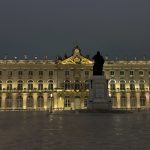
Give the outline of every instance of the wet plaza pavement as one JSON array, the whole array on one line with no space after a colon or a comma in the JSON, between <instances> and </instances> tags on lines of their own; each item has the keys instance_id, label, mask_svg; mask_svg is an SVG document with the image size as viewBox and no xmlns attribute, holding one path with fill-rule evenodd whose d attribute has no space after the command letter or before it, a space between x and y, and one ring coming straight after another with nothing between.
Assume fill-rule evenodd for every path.
<instances>
[{"instance_id":1,"label":"wet plaza pavement","mask_svg":"<svg viewBox=\"0 0 150 150\"><path fill-rule=\"evenodd\" d=\"M89 113L77 113L55 114L47 115L46 112L0 112L0 150L117 150L150 150L150 112L141 112L120 114L102 113L97 113L93 114Z\"/></svg>"}]
</instances>

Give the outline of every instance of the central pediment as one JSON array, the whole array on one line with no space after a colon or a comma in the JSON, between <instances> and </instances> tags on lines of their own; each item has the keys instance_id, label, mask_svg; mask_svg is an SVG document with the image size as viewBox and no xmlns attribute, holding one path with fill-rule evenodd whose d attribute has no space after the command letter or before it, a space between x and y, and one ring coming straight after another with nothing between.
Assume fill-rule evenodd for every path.
<instances>
[{"instance_id":1,"label":"central pediment","mask_svg":"<svg viewBox=\"0 0 150 150\"><path fill-rule=\"evenodd\" d=\"M61 64L92 64L93 63L90 59L83 56L82 55L80 51L80 50L79 46L76 46L73 50L73 52L71 56L62 60L59 60L58 63Z\"/></svg>"}]
</instances>

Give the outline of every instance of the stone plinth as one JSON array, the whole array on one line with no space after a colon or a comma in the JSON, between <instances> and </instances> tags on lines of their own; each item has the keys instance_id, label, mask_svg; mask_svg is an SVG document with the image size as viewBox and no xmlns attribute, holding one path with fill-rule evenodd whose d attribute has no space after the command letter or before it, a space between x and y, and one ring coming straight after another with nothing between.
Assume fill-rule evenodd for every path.
<instances>
[{"instance_id":1,"label":"stone plinth","mask_svg":"<svg viewBox=\"0 0 150 150\"><path fill-rule=\"evenodd\" d=\"M88 104L87 108L91 110L111 110L112 106L111 100L108 94L108 87L106 78L103 76L93 76L93 77L90 81L90 88L89 93Z\"/></svg>"}]
</instances>

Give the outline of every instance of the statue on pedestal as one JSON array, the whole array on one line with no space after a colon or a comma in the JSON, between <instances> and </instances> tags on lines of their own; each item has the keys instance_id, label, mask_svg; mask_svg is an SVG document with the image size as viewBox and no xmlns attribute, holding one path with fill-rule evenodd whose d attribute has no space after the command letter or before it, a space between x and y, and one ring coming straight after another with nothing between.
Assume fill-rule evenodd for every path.
<instances>
[{"instance_id":1,"label":"statue on pedestal","mask_svg":"<svg viewBox=\"0 0 150 150\"><path fill-rule=\"evenodd\" d=\"M101 56L99 50L95 56L94 55L92 59L94 60L93 71L93 75L103 75L103 65L105 61L102 55Z\"/></svg>"}]
</instances>

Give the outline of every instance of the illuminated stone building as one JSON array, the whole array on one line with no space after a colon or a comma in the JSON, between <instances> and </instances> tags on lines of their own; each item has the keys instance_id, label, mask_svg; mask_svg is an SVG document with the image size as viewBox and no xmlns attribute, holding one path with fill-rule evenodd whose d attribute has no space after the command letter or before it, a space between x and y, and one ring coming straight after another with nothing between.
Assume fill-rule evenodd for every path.
<instances>
[{"instance_id":1,"label":"illuminated stone building","mask_svg":"<svg viewBox=\"0 0 150 150\"><path fill-rule=\"evenodd\" d=\"M29 59L21 60L16 59L12 60L0 60L0 110L46 110L50 109L59 110L63 110L86 109L87 105L87 100L89 92L89 81L92 75L92 69L93 63L88 57L82 56L79 47L75 47L71 56L69 57L59 58L54 61L46 59L42 60L34 59L36 60L27 60ZM106 59L104 66L104 73L108 81L108 85L109 93L112 99L113 104L113 108L129 108L127 109L144 108L149 109L150 105L149 96L150 98L150 61L146 60L139 61L135 60L130 61L128 60L110 60Z\"/></svg>"}]
</instances>

